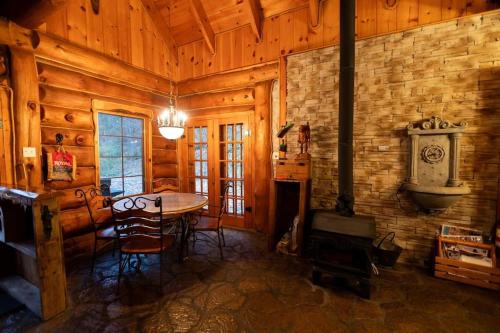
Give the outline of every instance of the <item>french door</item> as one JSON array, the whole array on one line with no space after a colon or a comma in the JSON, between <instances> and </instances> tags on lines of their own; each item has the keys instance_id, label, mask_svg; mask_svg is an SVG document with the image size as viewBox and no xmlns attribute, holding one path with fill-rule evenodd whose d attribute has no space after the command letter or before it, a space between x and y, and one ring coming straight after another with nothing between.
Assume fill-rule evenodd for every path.
<instances>
[{"instance_id":1,"label":"french door","mask_svg":"<svg viewBox=\"0 0 500 333\"><path fill-rule=\"evenodd\" d=\"M226 203L227 211L223 218L223 225L241 228L253 228L252 219L252 197L251 162L250 117L245 115L227 117L221 116L214 118L192 119L188 121L186 135L183 141L185 155L183 158L187 167L184 173L184 181L187 191L204 195L209 199L209 204L206 208L209 214L216 215L219 211L225 185L230 184Z\"/></svg>"}]
</instances>

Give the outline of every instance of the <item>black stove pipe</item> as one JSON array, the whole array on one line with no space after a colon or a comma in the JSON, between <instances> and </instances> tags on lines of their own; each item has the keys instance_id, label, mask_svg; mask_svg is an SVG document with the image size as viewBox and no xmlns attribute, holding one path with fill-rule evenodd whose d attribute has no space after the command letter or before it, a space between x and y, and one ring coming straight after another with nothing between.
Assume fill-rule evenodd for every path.
<instances>
[{"instance_id":1,"label":"black stove pipe","mask_svg":"<svg viewBox=\"0 0 500 333\"><path fill-rule=\"evenodd\" d=\"M350 216L354 215L353 172L353 126L354 104L354 85L355 51L355 0L340 0L340 63L339 86L339 129L338 162L339 192L336 207L336 211L343 216Z\"/></svg>"}]
</instances>

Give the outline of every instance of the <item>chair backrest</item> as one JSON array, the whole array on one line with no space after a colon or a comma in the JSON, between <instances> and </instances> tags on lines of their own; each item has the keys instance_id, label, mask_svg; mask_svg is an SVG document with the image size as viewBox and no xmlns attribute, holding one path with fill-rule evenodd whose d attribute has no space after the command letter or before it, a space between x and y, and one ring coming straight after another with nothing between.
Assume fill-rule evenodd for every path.
<instances>
[{"instance_id":1,"label":"chair backrest","mask_svg":"<svg viewBox=\"0 0 500 333\"><path fill-rule=\"evenodd\" d=\"M101 191L104 196L108 196L111 197L111 179L109 178L101 178L100 181L101 187Z\"/></svg>"},{"instance_id":2,"label":"chair backrest","mask_svg":"<svg viewBox=\"0 0 500 333\"><path fill-rule=\"evenodd\" d=\"M220 208L219 213L219 219L225 214L226 214L227 209L227 205L228 199L229 189L233 187L229 181L227 182L226 182L222 192Z\"/></svg>"},{"instance_id":3,"label":"chair backrest","mask_svg":"<svg viewBox=\"0 0 500 333\"><path fill-rule=\"evenodd\" d=\"M109 199L108 202L111 207L112 214L115 230L118 240L120 246L129 241L135 239L156 239L160 240L161 248L163 248L163 243L162 230L164 230L162 212L162 200L160 196L153 198L140 197L127 197L116 200Z\"/></svg>"},{"instance_id":4,"label":"chair backrest","mask_svg":"<svg viewBox=\"0 0 500 333\"><path fill-rule=\"evenodd\" d=\"M170 192L179 192L179 187L177 181L177 180L165 178L161 178L153 181L153 193Z\"/></svg>"},{"instance_id":5,"label":"chair backrest","mask_svg":"<svg viewBox=\"0 0 500 333\"><path fill-rule=\"evenodd\" d=\"M107 220L111 217L111 211L107 203L109 196L109 188L106 184L102 184L100 188L93 186L85 190L81 188L75 190L75 196L80 199L83 199L87 208L92 226L96 228L97 224L101 223Z\"/></svg>"}]
</instances>

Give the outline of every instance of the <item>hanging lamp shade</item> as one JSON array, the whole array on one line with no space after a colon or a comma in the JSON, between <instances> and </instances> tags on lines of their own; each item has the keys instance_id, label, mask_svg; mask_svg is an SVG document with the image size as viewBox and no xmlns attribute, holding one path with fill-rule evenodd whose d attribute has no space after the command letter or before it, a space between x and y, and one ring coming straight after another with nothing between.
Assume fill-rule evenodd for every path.
<instances>
[{"instance_id":1,"label":"hanging lamp shade","mask_svg":"<svg viewBox=\"0 0 500 333\"><path fill-rule=\"evenodd\" d=\"M176 110L173 104L172 104L160 114L158 118L158 127L161 135L166 138L172 140L179 139L183 135L184 131L184 127L187 117L184 113Z\"/></svg>"}]
</instances>

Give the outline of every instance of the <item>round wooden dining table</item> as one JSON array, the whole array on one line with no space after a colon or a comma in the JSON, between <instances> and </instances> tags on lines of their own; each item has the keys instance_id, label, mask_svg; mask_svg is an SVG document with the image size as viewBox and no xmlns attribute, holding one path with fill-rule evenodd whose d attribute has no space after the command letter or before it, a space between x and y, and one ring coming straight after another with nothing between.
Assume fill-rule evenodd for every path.
<instances>
[{"instance_id":1,"label":"round wooden dining table","mask_svg":"<svg viewBox=\"0 0 500 333\"><path fill-rule=\"evenodd\" d=\"M113 209L120 210L126 210L127 198L141 202L139 198L145 198L154 201L142 201L145 205L144 210L151 213L158 213L161 207L155 207L154 202L156 198L161 197L162 201L162 214L164 218L176 218L177 216L181 227L181 242L179 252L179 261L183 261L183 250L188 248L188 242L189 230L188 225L190 221L191 213L199 210L208 204L208 198L201 195L190 193L166 192L154 194L147 194L132 196L126 198L120 199L113 204Z\"/></svg>"}]
</instances>

